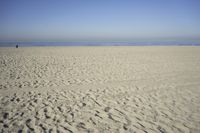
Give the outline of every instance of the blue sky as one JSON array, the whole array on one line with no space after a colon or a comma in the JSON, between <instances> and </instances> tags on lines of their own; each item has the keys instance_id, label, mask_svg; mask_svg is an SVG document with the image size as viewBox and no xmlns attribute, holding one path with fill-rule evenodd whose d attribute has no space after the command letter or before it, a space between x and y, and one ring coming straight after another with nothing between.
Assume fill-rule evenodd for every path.
<instances>
[{"instance_id":1,"label":"blue sky","mask_svg":"<svg viewBox=\"0 0 200 133\"><path fill-rule=\"evenodd\" d=\"M143 41L193 41L200 42L200 0L0 0L0 41L101 41L105 42L109 41L113 42Z\"/></svg>"}]
</instances>

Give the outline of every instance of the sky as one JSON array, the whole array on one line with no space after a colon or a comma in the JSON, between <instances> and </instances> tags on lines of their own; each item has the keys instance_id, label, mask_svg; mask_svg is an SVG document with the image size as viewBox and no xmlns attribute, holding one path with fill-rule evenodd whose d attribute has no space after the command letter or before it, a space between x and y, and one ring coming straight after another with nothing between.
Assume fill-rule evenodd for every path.
<instances>
[{"instance_id":1,"label":"sky","mask_svg":"<svg viewBox=\"0 0 200 133\"><path fill-rule=\"evenodd\" d=\"M91 42L95 41L108 42L120 42L149 41L188 41L200 42L200 0L0 0L0 42L7 41L48 41L62 41L68 42L73 41L85 41Z\"/></svg>"}]
</instances>

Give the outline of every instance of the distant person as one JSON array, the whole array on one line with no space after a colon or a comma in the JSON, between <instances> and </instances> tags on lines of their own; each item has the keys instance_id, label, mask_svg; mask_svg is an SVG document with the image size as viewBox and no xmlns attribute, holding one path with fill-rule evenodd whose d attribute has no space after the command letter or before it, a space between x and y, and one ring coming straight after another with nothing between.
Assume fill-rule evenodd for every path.
<instances>
[{"instance_id":1,"label":"distant person","mask_svg":"<svg viewBox=\"0 0 200 133\"><path fill-rule=\"evenodd\" d=\"M16 48L18 48L18 45L16 45Z\"/></svg>"}]
</instances>

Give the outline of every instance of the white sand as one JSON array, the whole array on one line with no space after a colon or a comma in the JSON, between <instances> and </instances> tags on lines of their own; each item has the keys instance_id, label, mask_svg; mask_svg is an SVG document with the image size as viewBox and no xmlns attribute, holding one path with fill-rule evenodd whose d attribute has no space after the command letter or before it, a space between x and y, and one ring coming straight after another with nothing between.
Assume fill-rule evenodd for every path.
<instances>
[{"instance_id":1,"label":"white sand","mask_svg":"<svg viewBox=\"0 0 200 133\"><path fill-rule=\"evenodd\" d=\"M119 132L158 133L200 133L200 47L190 47L176 46L166 47L162 46L158 47L151 46L149 47L137 47L46 47L8 48L0 48L0 132L84 132L96 132L115 133Z\"/></svg>"}]
</instances>

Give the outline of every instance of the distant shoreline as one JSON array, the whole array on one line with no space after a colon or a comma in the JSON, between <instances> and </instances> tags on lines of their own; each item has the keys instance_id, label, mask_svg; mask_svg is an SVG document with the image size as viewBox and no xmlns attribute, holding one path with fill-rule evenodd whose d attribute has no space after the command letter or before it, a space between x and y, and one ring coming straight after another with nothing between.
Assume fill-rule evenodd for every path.
<instances>
[{"instance_id":1,"label":"distant shoreline","mask_svg":"<svg viewBox=\"0 0 200 133\"><path fill-rule=\"evenodd\" d=\"M22 47L42 46L200 46L200 43L188 43L170 42L0 42L0 47L16 47L14 46L18 45Z\"/></svg>"}]
</instances>

